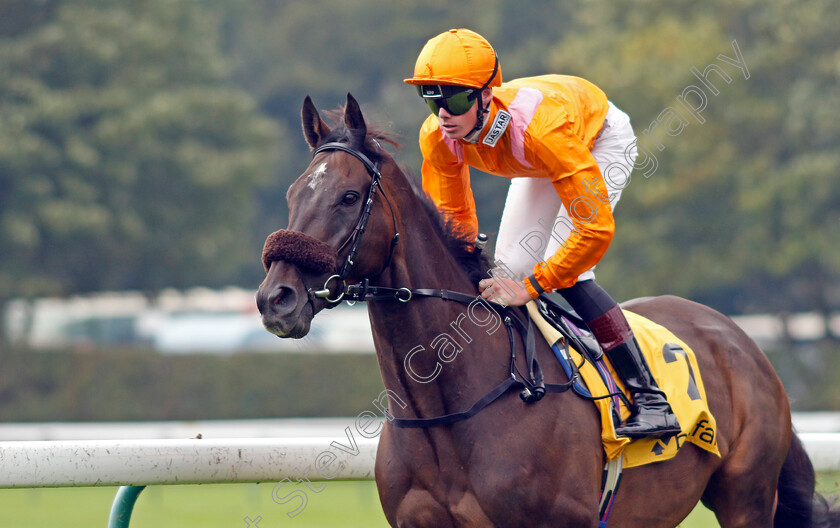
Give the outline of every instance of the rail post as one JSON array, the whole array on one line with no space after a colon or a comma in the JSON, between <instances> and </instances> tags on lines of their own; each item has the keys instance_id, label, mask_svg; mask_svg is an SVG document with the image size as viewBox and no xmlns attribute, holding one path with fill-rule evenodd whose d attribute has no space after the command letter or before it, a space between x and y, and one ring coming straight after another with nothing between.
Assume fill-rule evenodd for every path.
<instances>
[{"instance_id":1,"label":"rail post","mask_svg":"<svg viewBox=\"0 0 840 528\"><path fill-rule=\"evenodd\" d=\"M109 518L108 528L128 528L134 506L139 495L146 486L121 486L118 491L112 506Z\"/></svg>"}]
</instances>

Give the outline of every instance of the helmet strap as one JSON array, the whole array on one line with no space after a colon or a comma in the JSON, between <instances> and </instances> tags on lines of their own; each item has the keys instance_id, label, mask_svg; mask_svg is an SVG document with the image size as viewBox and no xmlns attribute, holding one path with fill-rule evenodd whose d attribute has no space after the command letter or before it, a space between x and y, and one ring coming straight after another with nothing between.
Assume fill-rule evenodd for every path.
<instances>
[{"instance_id":1,"label":"helmet strap","mask_svg":"<svg viewBox=\"0 0 840 528\"><path fill-rule=\"evenodd\" d=\"M490 100L485 108L483 97L483 90L487 88L493 80L497 74L499 66L499 61L497 56L495 59L494 69L490 77L479 90L479 92L476 100L478 104L476 126L464 137L468 138L478 134L477 133L485 126L485 119L489 111Z\"/></svg>"},{"instance_id":2,"label":"helmet strap","mask_svg":"<svg viewBox=\"0 0 840 528\"><path fill-rule=\"evenodd\" d=\"M485 124L486 117L490 111L488 110L489 104L485 108L483 99L481 95L479 95L476 100L478 106L476 118L476 125L465 135L464 140L474 143L478 142L478 136Z\"/></svg>"}]
</instances>

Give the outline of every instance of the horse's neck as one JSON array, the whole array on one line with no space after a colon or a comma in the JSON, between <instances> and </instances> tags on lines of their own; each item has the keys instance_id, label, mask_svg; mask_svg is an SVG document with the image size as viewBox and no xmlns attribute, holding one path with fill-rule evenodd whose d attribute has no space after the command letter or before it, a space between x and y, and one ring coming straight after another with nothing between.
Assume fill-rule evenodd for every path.
<instances>
[{"instance_id":1,"label":"horse's neck","mask_svg":"<svg viewBox=\"0 0 840 528\"><path fill-rule=\"evenodd\" d=\"M406 303L388 301L371 303L369 308L379 362L385 386L410 407L393 409L395 416L434 416L460 409L471 394L465 387L485 390L478 380L483 379L490 385L497 379L504 379L507 358L503 349L507 339L500 317L484 304L471 310L469 305L435 298L418 298ZM447 289L478 295L441 239L433 235L435 231L423 213L419 213L410 225L402 225L401 251L380 279L383 286L395 287Z\"/></svg>"}]
</instances>

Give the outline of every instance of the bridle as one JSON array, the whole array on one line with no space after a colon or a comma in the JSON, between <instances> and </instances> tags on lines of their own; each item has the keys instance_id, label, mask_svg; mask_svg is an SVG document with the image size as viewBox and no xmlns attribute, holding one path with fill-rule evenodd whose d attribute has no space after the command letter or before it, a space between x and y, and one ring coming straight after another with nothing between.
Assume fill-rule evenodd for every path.
<instances>
[{"instance_id":1,"label":"bridle","mask_svg":"<svg viewBox=\"0 0 840 528\"><path fill-rule=\"evenodd\" d=\"M311 294L328 302L330 308L338 305L343 299L347 291L346 277L353 265L363 235L367 226L376 194L378 190L385 199L390 211L394 228L394 235L390 243L389 254L383 267L383 272L390 264L399 236L394 209L384 190L381 185L381 172L375 163L361 151L344 143L336 142L328 142L318 147L313 154L313 158L319 153L327 151L341 151L352 155L362 163L371 177L371 183L368 190L367 197L358 221L352 232L345 241L338 249L339 252L350 243L350 249L338 272L328 277L321 289L316 291L309 290ZM331 299L329 285L334 280L341 286L336 298Z\"/></svg>"},{"instance_id":2,"label":"bridle","mask_svg":"<svg viewBox=\"0 0 840 528\"><path fill-rule=\"evenodd\" d=\"M469 418L495 401L513 387L522 388L520 398L527 402L539 401L546 393L561 393L571 389L582 396L576 387L579 376L576 368L567 383L557 384L544 383L542 373L535 356L534 329L530 321L523 321L519 312L508 307L470 294L442 289L370 286L368 277L356 284L346 285L346 278L353 265L363 235L367 227L376 193L380 191L390 210L395 233L390 244L389 254L379 275L390 265L399 235L394 209L381 184L381 172L375 163L362 152L345 143L329 142L320 146L314 151L313 156L326 151L342 151L355 157L363 164L371 177L371 181L366 200L356 225L346 240L336 251L340 251L349 244L350 249L338 272L328 277L320 290L308 290L309 296L326 300L328 309L339 305L342 300L350 302L363 301L397 301L406 303L417 297L432 297L468 305L477 301L485 303L489 308L498 310L503 313L511 351L509 376L467 410L433 418L389 418L390 423L398 427L426 427L449 424ZM526 364L528 368L527 377L520 373L516 364L514 326L524 342ZM331 292L328 285L335 280L341 287L335 298L330 298ZM268 260L284 260L283 254L268 254ZM572 333L561 331L566 337L565 343L575 342ZM295 233L298 237L313 238L301 233Z\"/></svg>"}]
</instances>

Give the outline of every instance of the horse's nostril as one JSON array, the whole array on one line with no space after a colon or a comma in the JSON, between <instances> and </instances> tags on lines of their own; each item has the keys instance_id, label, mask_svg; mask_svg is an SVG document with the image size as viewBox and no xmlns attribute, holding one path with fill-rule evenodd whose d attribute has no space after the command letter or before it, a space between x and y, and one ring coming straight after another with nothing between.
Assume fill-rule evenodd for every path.
<instances>
[{"instance_id":1,"label":"horse's nostril","mask_svg":"<svg viewBox=\"0 0 840 528\"><path fill-rule=\"evenodd\" d=\"M269 297L268 302L275 309L289 307L294 307L296 297L293 289L285 286L281 286Z\"/></svg>"},{"instance_id":2,"label":"horse's nostril","mask_svg":"<svg viewBox=\"0 0 840 528\"><path fill-rule=\"evenodd\" d=\"M296 295L294 289L287 286L277 286L279 287L269 288L261 287L258 291L256 297L256 303L260 313L264 316L270 314L279 315L294 309L296 302Z\"/></svg>"}]
</instances>

